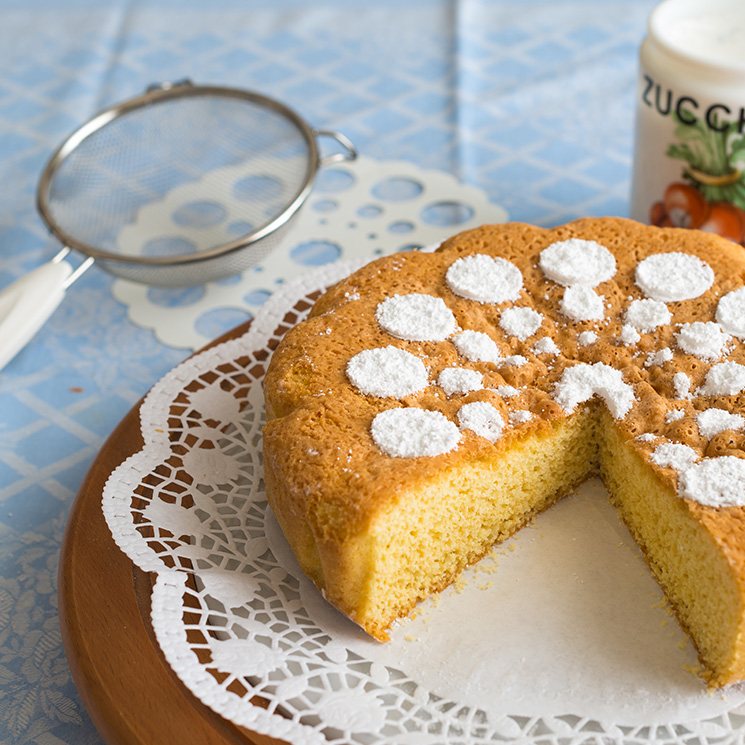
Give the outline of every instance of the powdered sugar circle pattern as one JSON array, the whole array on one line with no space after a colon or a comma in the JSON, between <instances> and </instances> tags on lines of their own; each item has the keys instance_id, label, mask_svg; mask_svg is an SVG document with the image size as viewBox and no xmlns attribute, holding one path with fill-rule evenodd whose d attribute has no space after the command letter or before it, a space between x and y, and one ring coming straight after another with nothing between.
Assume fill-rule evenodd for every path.
<instances>
[{"instance_id":1,"label":"powdered sugar circle pattern","mask_svg":"<svg viewBox=\"0 0 745 745\"><path fill-rule=\"evenodd\" d=\"M191 692L230 722L295 743L377 743L427 745L456 741L473 745L496 741L575 745L592 737L615 741L670 743L706 742L743 734L745 694L736 688L710 694L690 670L697 664L695 652L670 616L661 594L599 485L591 481L470 571L458 586L422 606L416 618L393 629L391 645L374 642L328 605L299 568L270 511L263 493L260 444L263 410L261 380L271 344L307 312L316 293L355 268L347 265L323 268L281 288L268 301L244 337L198 354L168 374L149 394L140 411L145 447L111 474L102 505L116 542L141 569L158 573L152 596L153 627L169 664ZM459 424L475 428L485 437L499 437L502 427L518 425L520 411L508 425L496 410L465 409ZM509 400L517 391L506 386L498 393ZM250 703L255 695L267 702L266 709ZM613 657L614 675L607 675L608 654ZM550 619L540 610L553 607ZM519 581L526 571L532 582Z\"/></svg>"},{"instance_id":2,"label":"powdered sugar circle pattern","mask_svg":"<svg viewBox=\"0 0 745 745\"><path fill-rule=\"evenodd\" d=\"M638 329L647 333L671 321L671 313L661 298L664 287L668 300L693 299L704 293L715 281L712 268L696 256L676 252L652 254L638 263L635 274L637 287L648 297L629 301L619 342L631 348L642 340ZM381 329L400 339L451 342L467 361L488 361L496 366L525 364L528 359L521 355L503 356L495 341L481 331L456 329L454 316L441 298L417 293L386 298L378 306L375 317ZM616 261L608 249L594 241L572 239L553 243L541 251L538 263L545 277L566 288L558 312L574 320L604 320L604 301L592 288L616 275ZM730 456L713 457L694 467L700 456L688 446L667 443L659 445L649 458L656 465L673 468L680 476L679 495L713 506L745 505L745 469ZM373 421L372 440L387 455L406 458L439 455L457 447L458 438L452 422L436 420L435 412L408 407L380 412ZM745 366L724 358L732 351L733 339L717 322L694 321L676 325L674 335L677 349L712 364L696 396L735 395L745 390ZM636 400L633 386L626 382L622 371L599 361L590 364L580 362L565 369L553 389L553 399L569 413L593 397L601 397L613 417L621 420L633 407ZM522 274L512 262L478 254L455 259L445 272L445 282L455 294L480 303L499 303L519 297L523 282ZM507 334L524 342L537 333L543 322L543 315L532 308L511 306L501 312L498 325ZM443 369L436 382L448 397L484 389L482 373L462 366ZM695 416L699 433L708 440L725 431L742 429L745 420L738 414L712 408ZM494 443L502 432L502 416L480 410L476 418L470 407L457 417L461 429L470 429ZM733 327L742 301L739 289L720 297L715 315ZM390 368L386 391L401 386L403 398L412 391L405 367ZM673 351L667 347L647 354L645 368L663 364L674 357ZM543 337L532 347L535 354L556 354L561 352L550 337ZM571 292L589 293L575 313L569 312L567 296ZM691 396L686 375L680 372L675 391L680 398ZM516 427L531 420L522 410L510 412L509 423ZM350 374L350 382L365 393L371 392ZM368 350L362 354L376 354L383 350ZM599 306L596 314L591 312L596 300Z\"/></svg>"},{"instance_id":3,"label":"powdered sugar circle pattern","mask_svg":"<svg viewBox=\"0 0 745 745\"><path fill-rule=\"evenodd\" d=\"M141 327L152 328L159 339L170 346L196 349L256 314L269 296L283 283L314 268L341 260L376 256L410 248L435 245L455 231L487 223L502 223L508 218L504 208L489 202L483 191L459 182L449 173L421 169L409 162L378 161L362 156L351 162L323 167L318 173L312 193L278 247L256 266L230 278L187 289L153 288L118 279L113 284L114 295L127 305L130 319ZM165 246L168 240L198 244L203 233L210 242L234 240L242 228L231 219L231 202L237 199L245 212L241 172L237 172L232 180L220 176L214 204L220 208L209 210L209 220L185 222L178 217L184 213L202 215L198 205L193 205L193 189L176 190L168 199L166 212L174 216L173 232L162 239ZM143 211L120 239L130 253L148 253L145 237L153 234L147 222L164 214L163 205L157 205L152 213ZM276 200L278 195L267 189L267 200Z\"/></svg>"}]
</instances>

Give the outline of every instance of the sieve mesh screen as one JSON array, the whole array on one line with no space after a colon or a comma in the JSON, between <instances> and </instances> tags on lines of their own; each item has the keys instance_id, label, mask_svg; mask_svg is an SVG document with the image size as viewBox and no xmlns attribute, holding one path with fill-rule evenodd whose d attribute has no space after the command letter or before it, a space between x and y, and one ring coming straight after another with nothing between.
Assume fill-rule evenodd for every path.
<instances>
[{"instance_id":1,"label":"sieve mesh screen","mask_svg":"<svg viewBox=\"0 0 745 745\"><path fill-rule=\"evenodd\" d=\"M60 230L85 245L114 254L136 257L174 257L216 250L266 226L288 209L310 181L317 165L309 156L308 132L284 112L248 98L196 93L192 95L164 98L123 111L79 142L55 167L45 197L49 218ZM136 241L130 228L137 225Z\"/></svg>"}]
</instances>

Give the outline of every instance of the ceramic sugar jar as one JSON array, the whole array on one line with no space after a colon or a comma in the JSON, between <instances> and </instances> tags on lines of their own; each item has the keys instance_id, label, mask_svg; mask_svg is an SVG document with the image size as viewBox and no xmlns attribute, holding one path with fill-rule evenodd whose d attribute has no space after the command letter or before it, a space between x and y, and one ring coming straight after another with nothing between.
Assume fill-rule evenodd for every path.
<instances>
[{"instance_id":1,"label":"ceramic sugar jar","mask_svg":"<svg viewBox=\"0 0 745 745\"><path fill-rule=\"evenodd\" d=\"M648 23L648 34L641 47L637 103L636 134L630 217L642 222L664 226L697 228L720 234L738 243L745 241L745 0L665 0L653 10Z\"/></svg>"}]
</instances>

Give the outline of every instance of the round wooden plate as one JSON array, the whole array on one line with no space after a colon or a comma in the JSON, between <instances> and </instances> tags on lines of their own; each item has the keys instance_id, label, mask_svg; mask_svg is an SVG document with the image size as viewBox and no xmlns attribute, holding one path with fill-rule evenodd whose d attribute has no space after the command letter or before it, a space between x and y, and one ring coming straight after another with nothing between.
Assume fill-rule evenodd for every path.
<instances>
[{"instance_id":1,"label":"round wooden plate","mask_svg":"<svg viewBox=\"0 0 745 745\"><path fill-rule=\"evenodd\" d=\"M74 680L90 716L107 745L281 745L281 741L251 732L226 721L195 698L175 675L166 661L154 636L150 621L151 576L138 569L113 541L101 509L102 490L109 475L122 461L142 448L138 403L126 416L108 439L94 461L77 495L67 524L61 552L59 576L59 612L63 642ZM245 333L249 324L243 324L214 343L222 342Z\"/></svg>"}]
</instances>

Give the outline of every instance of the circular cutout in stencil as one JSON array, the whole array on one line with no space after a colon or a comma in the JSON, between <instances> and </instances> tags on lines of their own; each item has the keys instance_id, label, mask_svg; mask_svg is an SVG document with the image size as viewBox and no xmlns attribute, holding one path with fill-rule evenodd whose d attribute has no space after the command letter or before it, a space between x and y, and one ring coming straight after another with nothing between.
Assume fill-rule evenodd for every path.
<instances>
[{"instance_id":1,"label":"circular cutout in stencil","mask_svg":"<svg viewBox=\"0 0 745 745\"><path fill-rule=\"evenodd\" d=\"M173 213L172 218L175 224L181 227L185 227L195 229L204 229L218 225L226 219L227 215L227 210L221 203L204 200L189 203L182 206Z\"/></svg>"},{"instance_id":2,"label":"circular cutout in stencil","mask_svg":"<svg viewBox=\"0 0 745 745\"><path fill-rule=\"evenodd\" d=\"M321 199L311 203L311 208L317 212L326 213L331 212L338 208L338 202L333 199Z\"/></svg>"},{"instance_id":3,"label":"circular cutout in stencil","mask_svg":"<svg viewBox=\"0 0 745 745\"><path fill-rule=\"evenodd\" d=\"M342 192L351 188L356 182L355 176L348 169L334 168L319 171L315 183L315 191L321 193L329 193Z\"/></svg>"},{"instance_id":4,"label":"circular cutout in stencil","mask_svg":"<svg viewBox=\"0 0 745 745\"><path fill-rule=\"evenodd\" d=\"M251 305L263 305L271 295L270 291L263 289L257 289L249 292L242 298Z\"/></svg>"},{"instance_id":5,"label":"circular cutout in stencil","mask_svg":"<svg viewBox=\"0 0 745 745\"><path fill-rule=\"evenodd\" d=\"M162 308L176 308L192 306L199 302L205 295L207 290L202 286L194 286L186 288L168 288L152 287L148 288L147 296L149 301L155 305Z\"/></svg>"},{"instance_id":6,"label":"circular cutout in stencil","mask_svg":"<svg viewBox=\"0 0 745 745\"><path fill-rule=\"evenodd\" d=\"M251 318L252 314L246 311L235 309L224 309L214 310L207 311L198 317L196 323L197 329L208 338L215 338L219 337L231 329L245 322Z\"/></svg>"},{"instance_id":7,"label":"circular cutout in stencil","mask_svg":"<svg viewBox=\"0 0 745 745\"><path fill-rule=\"evenodd\" d=\"M240 276L236 275L232 275L218 280L215 280L215 284L221 287L225 287L230 286L236 284L240 281Z\"/></svg>"},{"instance_id":8,"label":"circular cutout in stencil","mask_svg":"<svg viewBox=\"0 0 745 745\"><path fill-rule=\"evenodd\" d=\"M305 266L320 266L331 263L340 257L342 251L338 245L328 241L309 241L298 245L290 251L290 257L295 261Z\"/></svg>"},{"instance_id":9,"label":"circular cutout in stencil","mask_svg":"<svg viewBox=\"0 0 745 745\"><path fill-rule=\"evenodd\" d=\"M411 232L415 229L415 225L411 222L407 221L397 221L390 224L388 227L389 232L399 234L405 234Z\"/></svg>"},{"instance_id":10,"label":"circular cutout in stencil","mask_svg":"<svg viewBox=\"0 0 745 745\"><path fill-rule=\"evenodd\" d=\"M428 224L442 226L459 226L465 223L472 218L474 213L473 208L466 204L454 201L444 201L429 205L422 210L421 217L424 222Z\"/></svg>"},{"instance_id":11,"label":"circular cutout in stencil","mask_svg":"<svg viewBox=\"0 0 745 745\"><path fill-rule=\"evenodd\" d=\"M255 225L246 221L241 221L230 222L226 227L228 233L233 236L238 237L249 234L255 229Z\"/></svg>"},{"instance_id":12,"label":"circular cutout in stencil","mask_svg":"<svg viewBox=\"0 0 745 745\"><path fill-rule=\"evenodd\" d=\"M372 187L371 191L374 196L381 200L394 202L411 200L416 198L423 193L424 187L419 181L409 178L397 177L393 177L380 182Z\"/></svg>"},{"instance_id":13,"label":"circular cutout in stencil","mask_svg":"<svg viewBox=\"0 0 745 745\"><path fill-rule=\"evenodd\" d=\"M150 240L143 245L143 255L151 257L163 257L187 254L196 252L197 248L196 244L185 238L177 236L163 236L163 237Z\"/></svg>"},{"instance_id":14,"label":"circular cutout in stencil","mask_svg":"<svg viewBox=\"0 0 745 745\"><path fill-rule=\"evenodd\" d=\"M379 216L383 213L383 208L378 205L374 204L367 204L358 208L357 213L360 217L367 218L374 218Z\"/></svg>"},{"instance_id":15,"label":"circular cutout in stencil","mask_svg":"<svg viewBox=\"0 0 745 745\"><path fill-rule=\"evenodd\" d=\"M242 201L248 201L253 202L259 199L264 202L277 200L281 198L284 190L284 186L280 180L274 177L266 175L252 175L241 179L234 184L232 192L235 198Z\"/></svg>"}]
</instances>

